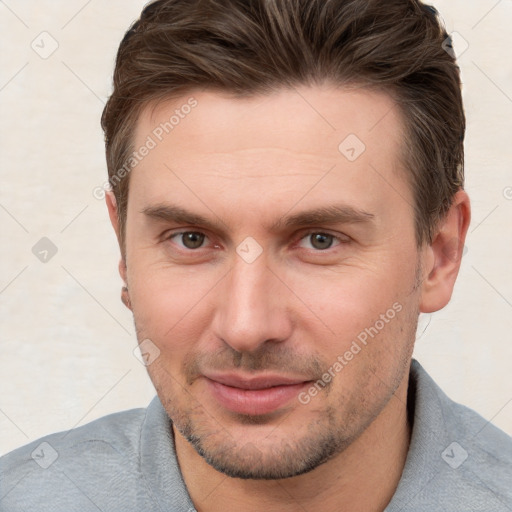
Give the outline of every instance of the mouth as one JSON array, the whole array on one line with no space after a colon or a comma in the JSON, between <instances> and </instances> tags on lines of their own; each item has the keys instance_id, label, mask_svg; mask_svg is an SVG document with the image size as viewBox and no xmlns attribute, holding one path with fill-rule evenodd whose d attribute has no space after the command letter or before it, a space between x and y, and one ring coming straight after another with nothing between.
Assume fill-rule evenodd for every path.
<instances>
[{"instance_id":1,"label":"mouth","mask_svg":"<svg viewBox=\"0 0 512 512\"><path fill-rule=\"evenodd\" d=\"M234 374L204 375L208 390L218 404L227 409L238 414L255 415L269 414L282 408L297 396L303 389L310 385L312 381L301 378L297 378L270 374L252 377L246 377Z\"/></svg>"}]
</instances>

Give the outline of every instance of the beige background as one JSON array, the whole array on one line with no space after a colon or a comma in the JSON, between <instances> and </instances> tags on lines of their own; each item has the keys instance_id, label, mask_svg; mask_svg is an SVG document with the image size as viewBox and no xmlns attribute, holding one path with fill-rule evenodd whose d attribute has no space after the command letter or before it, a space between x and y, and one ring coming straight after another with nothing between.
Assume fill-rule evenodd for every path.
<instances>
[{"instance_id":1,"label":"beige background","mask_svg":"<svg viewBox=\"0 0 512 512\"><path fill-rule=\"evenodd\" d=\"M144 368L132 353L136 345L131 316L119 300L121 281L117 272L118 251L104 203L93 196L93 190L105 181L106 173L99 117L110 88L114 54L124 33L145 2L138 0L7 0L0 3L0 27L3 49L0 59L0 158L1 180L0 207L1 238L0 253L1 348L0 369L0 454L48 433L74 427L114 411L146 405L155 393ZM451 397L471 407L512 435L512 205L512 31L512 2L508 0L439 0L434 3L442 13L449 32L457 31L458 50L469 47L460 57L468 122L466 145L467 189L472 197L473 220L458 282L451 304L445 310L423 319L421 330L428 327L417 343L415 355ZM36 258L31 249L43 237L48 237L59 251L45 263Z\"/></svg>"}]
</instances>

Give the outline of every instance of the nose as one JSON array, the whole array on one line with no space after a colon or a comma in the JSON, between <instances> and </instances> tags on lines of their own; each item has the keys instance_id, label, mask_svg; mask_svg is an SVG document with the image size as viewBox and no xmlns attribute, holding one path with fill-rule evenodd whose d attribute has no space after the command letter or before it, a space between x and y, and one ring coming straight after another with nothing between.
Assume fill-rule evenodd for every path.
<instances>
[{"instance_id":1,"label":"nose","mask_svg":"<svg viewBox=\"0 0 512 512\"><path fill-rule=\"evenodd\" d=\"M223 280L217 296L216 309L213 321L214 334L235 350L239 352L253 352L266 343L276 343L281 342L289 338L292 330L292 322L290 316L289 292L283 284L267 266L266 259L261 256L254 262L248 263L236 255L232 269Z\"/></svg>"}]
</instances>

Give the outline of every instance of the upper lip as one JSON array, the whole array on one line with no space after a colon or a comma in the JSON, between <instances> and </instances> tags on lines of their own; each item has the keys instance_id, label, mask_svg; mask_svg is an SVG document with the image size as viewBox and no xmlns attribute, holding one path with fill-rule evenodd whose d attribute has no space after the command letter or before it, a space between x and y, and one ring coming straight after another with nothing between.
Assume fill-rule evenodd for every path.
<instances>
[{"instance_id":1,"label":"upper lip","mask_svg":"<svg viewBox=\"0 0 512 512\"><path fill-rule=\"evenodd\" d=\"M203 375L213 381L232 387L251 390L260 389L264 389L276 386L300 384L309 381L309 379L290 377L288 376L267 374L258 376L243 376L231 373L220 374L211 373Z\"/></svg>"}]
</instances>

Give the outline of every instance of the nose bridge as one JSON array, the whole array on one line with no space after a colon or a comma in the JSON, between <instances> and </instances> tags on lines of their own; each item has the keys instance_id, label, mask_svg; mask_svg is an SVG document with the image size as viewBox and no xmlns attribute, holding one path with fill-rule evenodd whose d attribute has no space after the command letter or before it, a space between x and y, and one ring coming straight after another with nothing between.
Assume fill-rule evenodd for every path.
<instances>
[{"instance_id":1,"label":"nose bridge","mask_svg":"<svg viewBox=\"0 0 512 512\"><path fill-rule=\"evenodd\" d=\"M281 341L289 336L289 320L286 316L286 305L274 275L268 268L264 257L260 257L249 263L237 254L234 260L232 268L223 284L223 290L219 297L214 324L215 334L234 349L238 351L250 351L255 350L262 344L268 341Z\"/></svg>"}]
</instances>

